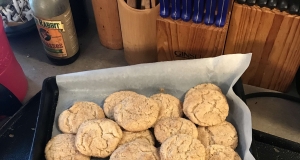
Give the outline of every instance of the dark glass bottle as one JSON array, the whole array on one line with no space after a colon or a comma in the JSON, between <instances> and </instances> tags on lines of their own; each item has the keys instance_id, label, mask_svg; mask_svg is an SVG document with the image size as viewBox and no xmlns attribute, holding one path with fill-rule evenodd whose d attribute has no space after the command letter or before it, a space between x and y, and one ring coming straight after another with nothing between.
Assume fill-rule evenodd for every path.
<instances>
[{"instance_id":1,"label":"dark glass bottle","mask_svg":"<svg viewBox=\"0 0 300 160\"><path fill-rule=\"evenodd\" d=\"M34 17L43 45L48 57L51 62L57 65L67 65L74 62L78 58L79 54L79 46L76 32L69 2L68 0L30 0L29 2L31 7L33 11Z\"/></svg>"},{"instance_id":2,"label":"dark glass bottle","mask_svg":"<svg viewBox=\"0 0 300 160\"><path fill-rule=\"evenodd\" d=\"M77 34L83 33L82 32L87 26L89 22L88 14L87 12L85 0L69 0L70 4L74 21L75 26Z\"/></svg>"}]
</instances>

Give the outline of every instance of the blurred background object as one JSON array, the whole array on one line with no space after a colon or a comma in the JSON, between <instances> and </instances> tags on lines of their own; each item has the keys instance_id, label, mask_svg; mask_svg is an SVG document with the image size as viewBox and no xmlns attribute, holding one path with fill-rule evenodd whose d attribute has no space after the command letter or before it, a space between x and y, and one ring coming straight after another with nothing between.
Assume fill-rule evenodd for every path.
<instances>
[{"instance_id":1,"label":"blurred background object","mask_svg":"<svg viewBox=\"0 0 300 160\"><path fill-rule=\"evenodd\" d=\"M14 37L25 34L32 31L36 30L36 28L34 20L32 15L32 11L29 4L29 0L0 0L0 13L2 17L5 30L7 36L11 37L12 36ZM86 2L83 0L70 0L70 3L74 21L76 30L79 33L86 28L89 22L88 14L87 11L86 6Z\"/></svg>"},{"instance_id":2,"label":"blurred background object","mask_svg":"<svg viewBox=\"0 0 300 160\"><path fill-rule=\"evenodd\" d=\"M118 10L117 0L92 0L94 14L97 28L99 36L100 41L102 45L110 49L122 49L123 47L122 36L120 24L120 20Z\"/></svg>"},{"instance_id":3,"label":"blurred background object","mask_svg":"<svg viewBox=\"0 0 300 160\"><path fill-rule=\"evenodd\" d=\"M74 22L76 30L76 31L79 35L85 28L87 28L89 21L88 14L86 6L86 4L85 0L69 0L72 12Z\"/></svg>"},{"instance_id":4,"label":"blurred background object","mask_svg":"<svg viewBox=\"0 0 300 160\"><path fill-rule=\"evenodd\" d=\"M152 8L148 9L137 9L133 8L127 4L124 0L117 0L120 18L120 23L121 27L125 58L128 63L132 65L133 64L146 63L157 62L157 49L156 28L157 28L156 24L156 20L159 15L160 6L158 5Z\"/></svg>"},{"instance_id":5,"label":"blurred background object","mask_svg":"<svg viewBox=\"0 0 300 160\"><path fill-rule=\"evenodd\" d=\"M0 0L0 13L3 20L4 27L6 32L7 36L16 36L27 33L35 29L35 25L32 14L32 11L29 5L28 0Z\"/></svg>"},{"instance_id":6,"label":"blurred background object","mask_svg":"<svg viewBox=\"0 0 300 160\"><path fill-rule=\"evenodd\" d=\"M76 30L70 5L69 0L30 0L29 3L32 9L36 25L39 32L42 43L45 50L46 55L51 62L56 65L67 65L73 63L79 57L80 51Z\"/></svg>"},{"instance_id":7,"label":"blurred background object","mask_svg":"<svg viewBox=\"0 0 300 160\"><path fill-rule=\"evenodd\" d=\"M17 97L18 100L22 102L26 95L28 86L26 77L20 65L16 59L12 50L10 46L4 30L2 22L3 22L1 16L0 18L0 69L0 84L4 86L1 88L5 88L9 90L13 95ZM0 99L6 97L6 93L5 95L1 95ZM7 92L9 92L3 89L1 90ZM5 93L0 93L3 94Z\"/></svg>"}]
</instances>

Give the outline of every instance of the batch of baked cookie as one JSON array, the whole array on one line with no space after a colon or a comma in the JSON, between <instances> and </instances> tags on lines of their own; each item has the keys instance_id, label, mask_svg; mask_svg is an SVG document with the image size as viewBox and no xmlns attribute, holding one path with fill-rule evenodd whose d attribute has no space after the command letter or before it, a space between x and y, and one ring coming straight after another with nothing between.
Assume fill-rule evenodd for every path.
<instances>
[{"instance_id":1,"label":"batch of baked cookie","mask_svg":"<svg viewBox=\"0 0 300 160\"><path fill-rule=\"evenodd\" d=\"M108 96L104 102L103 109L95 103L82 101L74 103L69 109L62 112L59 117L58 122L59 129L64 133L54 136L47 144L45 150L45 156L47 160L63 160L67 159L78 160L87 160L93 157L104 158L108 158L112 160L240 160L239 155L234 151L238 144L238 138L236 130L232 124L226 121L226 117L228 116L229 108L226 98L219 87L213 84L207 83L198 85L190 89L186 94L183 103L177 98L171 95L163 93L159 93L149 97L130 91L124 91L116 92Z\"/></svg>"}]
</instances>

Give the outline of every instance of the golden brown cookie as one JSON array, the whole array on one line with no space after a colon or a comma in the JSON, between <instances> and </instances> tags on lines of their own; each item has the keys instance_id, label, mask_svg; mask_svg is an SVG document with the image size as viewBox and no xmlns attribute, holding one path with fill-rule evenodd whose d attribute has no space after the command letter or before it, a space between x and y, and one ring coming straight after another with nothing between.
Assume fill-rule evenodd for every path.
<instances>
[{"instance_id":1,"label":"golden brown cookie","mask_svg":"<svg viewBox=\"0 0 300 160\"><path fill-rule=\"evenodd\" d=\"M126 143L117 148L112 154L110 158L110 160L158 160L160 159L159 156L157 148L156 149L153 145L149 144L147 140L143 139L135 139L137 140L127 143Z\"/></svg>"},{"instance_id":2,"label":"golden brown cookie","mask_svg":"<svg viewBox=\"0 0 300 160\"><path fill-rule=\"evenodd\" d=\"M186 93L185 98L187 98L190 94L196 90L205 89L215 90L218 91L222 92L220 88L216 85L211 83L202 83L204 84L200 84L192 88Z\"/></svg>"},{"instance_id":3,"label":"golden brown cookie","mask_svg":"<svg viewBox=\"0 0 300 160\"><path fill-rule=\"evenodd\" d=\"M241 160L240 156L235 152L232 148L220 145L211 145L206 148L206 160Z\"/></svg>"},{"instance_id":4,"label":"golden brown cookie","mask_svg":"<svg viewBox=\"0 0 300 160\"><path fill-rule=\"evenodd\" d=\"M226 98L221 92L213 90L206 89L202 89L200 90L196 90L190 94L187 98L185 98L183 106L183 110L186 116L193 122L201 126L211 126L219 124L225 121L226 117L228 116L229 110L229 106L227 102Z\"/></svg>"},{"instance_id":5,"label":"golden brown cookie","mask_svg":"<svg viewBox=\"0 0 300 160\"><path fill-rule=\"evenodd\" d=\"M119 145L125 144L126 143L131 142L137 139L144 139L152 145L156 144L155 143L155 140L153 135L152 134L149 130L144 130L146 131L135 132L123 131L123 136L120 142L119 141Z\"/></svg>"},{"instance_id":6,"label":"golden brown cookie","mask_svg":"<svg viewBox=\"0 0 300 160\"><path fill-rule=\"evenodd\" d=\"M45 156L46 160L64 160L68 159L77 160L90 160L90 157L86 156L82 154L76 149L75 144L75 135L69 134L59 134L52 138L47 144L45 150Z\"/></svg>"},{"instance_id":7,"label":"golden brown cookie","mask_svg":"<svg viewBox=\"0 0 300 160\"><path fill-rule=\"evenodd\" d=\"M160 94L151 95L153 96L149 97L157 102L160 109L159 115L157 119L158 122L160 119L172 117L182 117L183 112L182 109L182 105L179 99L171 95L162 93L158 93Z\"/></svg>"},{"instance_id":8,"label":"golden brown cookie","mask_svg":"<svg viewBox=\"0 0 300 160\"><path fill-rule=\"evenodd\" d=\"M92 120L84 122L82 125L81 124L76 135L75 145L78 150L83 154L89 156L104 158L109 156L117 147L122 137L122 131L120 127L113 121L109 119L101 119L97 120Z\"/></svg>"},{"instance_id":9,"label":"golden brown cookie","mask_svg":"<svg viewBox=\"0 0 300 160\"><path fill-rule=\"evenodd\" d=\"M198 134L197 128L196 128L195 124L188 120L183 118L166 118L157 122L154 128L154 133L157 140L161 143L162 143L167 139L172 136L178 134L186 134L192 136L193 138L197 138Z\"/></svg>"},{"instance_id":10,"label":"golden brown cookie","mask_svg":"<svg viewBox=\"0 0 300 160\"><path fill-rule=\"evenodd\" d=\"M58 125L60 129L63 133L77 133L77 131L80 125L84 122L88 120L105 118L104 112L100 106L93 102L82 101L80 102L75 102L72 107L67 110L63 111L59 116L58 123Z\"/></svg>"},{"instance_id":11,"label":"golden brown cookie","mask_svg":"<svg viewBox=\"0 0 300 160\"><path fill-rule=\"evenodd\" d=\"M235 149L237 147L238 143L238 138L236 130L232 124L226 121L222 123L214 126L204 127L198 127L198 140L200 140L202 144L206 147L210 145L217 144L227 146L233 148L231 149Z\"/></svg>"},{"instance_id":12,"label":"golden brown cookie","mask_svg":"<svg viewBox=\"0 0 300 160\"><path fill-rule=\"evenodd\" d=\"M205 149L204 147L199 140L195 139L192 137L188 135L184 134L179 134L173 136L169 138L165 141L162 144L160 148L160 156L161 160L205 160Z\"/></svg>"},{"instance_id":13,"label":"golden brown cookie","mask_svg":"<svg viewBox=\"0 0 300 160\"><path fill-rule=\"evenodd\" d=\"M156 121L159 113L159 108L157 103L153 100L142 95L138 95L140 96L132 97L128 97L126 98L114 108L114 117L116 122L126 130L128 131L135 132L146 130L152 126Z\"/></svg>"},{"instance_id":14,"label":"golden brown cookie","mask_svg":"<svg viewBox=\"0 0 300 160\"><path fill-rule=\"evenodd\" d=\"M118 91L120 92L116 92L110 95L105 99L103 107L104 112L106 116L110 119L114 120L114 107L118 104L123 100L128 97L139 95L135 92L129 91Z\"/></svg>"}]
</instances>

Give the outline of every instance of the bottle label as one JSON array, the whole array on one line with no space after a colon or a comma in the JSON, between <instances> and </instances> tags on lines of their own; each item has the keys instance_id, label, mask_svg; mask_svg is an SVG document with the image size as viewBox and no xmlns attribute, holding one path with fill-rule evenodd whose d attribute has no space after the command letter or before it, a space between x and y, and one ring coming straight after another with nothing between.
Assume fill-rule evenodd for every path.
<instances>
[{"instance_id":1,"label":"bottle label","mask_svg":"<svg viewBox=\"0 0 300 160\"><path fill-rule=\"evenodd\" d=\"M71 57L77 53L79 49L77 37L71 11L69 6L66 12L59 16L51 18L52 19L44 19L36 17L34 17L40 36L41 39L45 49L48 54L49 55L54 58L67 58Z\"/></svg>"}]
</instances>

